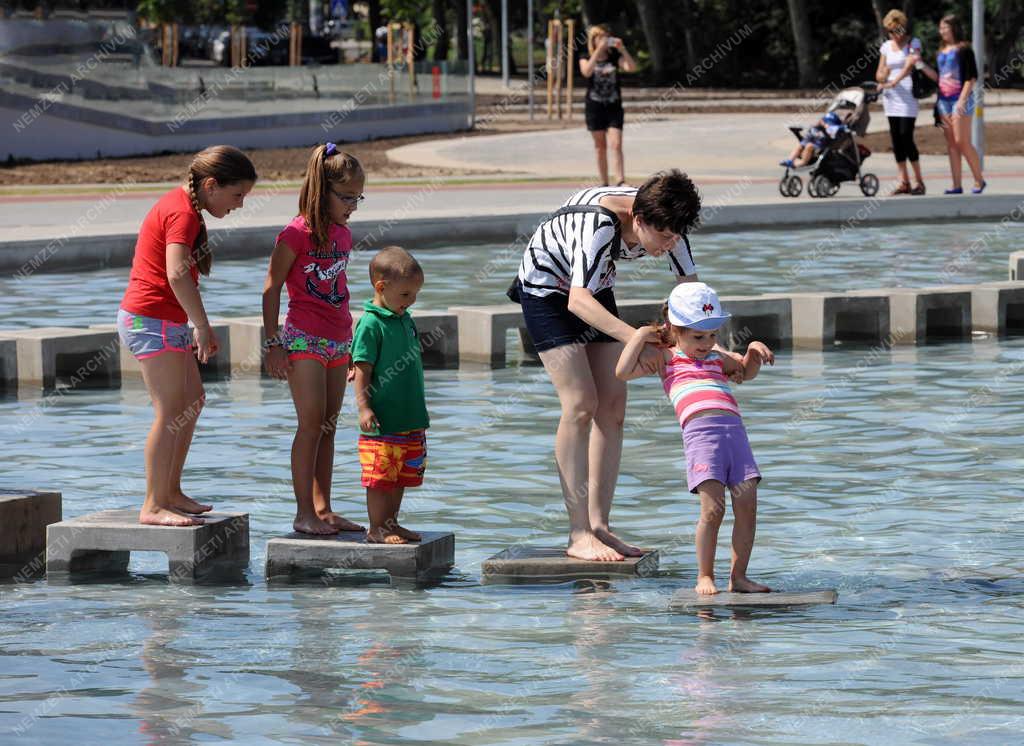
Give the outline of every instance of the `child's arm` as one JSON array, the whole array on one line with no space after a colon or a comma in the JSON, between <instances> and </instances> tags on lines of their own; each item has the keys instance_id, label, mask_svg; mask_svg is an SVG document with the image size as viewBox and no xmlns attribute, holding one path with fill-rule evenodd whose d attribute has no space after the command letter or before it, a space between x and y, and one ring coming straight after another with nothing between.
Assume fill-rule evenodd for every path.
<instances>
[{"instance_id":1,"label":"child's arm","mask_svg":"<svg viewBox=\"0 0 1024 746\"><path fill-rule=\"evenodd\" d=\"M191 247L178 243L171 243L166 246L165 261L165 268L171 290L195 328L196 346L196 354L201 363L205 363L219 350L219 342L210 324L198 287L192 279L191 272L194 261Z\"/></svg>"},{"instance_id":2,"label":"child's arm","mask_svg":"<svg viewBox=\"0 0 1024 746\"><path fill-rule=\"evenodd\" d=\"M722 356L722 363L723 373L737 384L756 378L763 364L774 365L774 355L770 349L761 342L756 341L749 344L746 354L739 360L732 356Z\"/></svg>"},{"instance_id":3,"label":"child's arm","mask_svg":"<svg viewBox=\"0 0 1024 746\"><path fill-rule=\"evenodd\" d=\"M262 299L263 322L266 340L278 338L278 323L280 308L280 293L297 255L283 242L278 242L273 250L265 282ZM286 351L279 344L267 348L267 368L270 375L279 379L285 379L291 367Z\"/></svg>"},{"instance_id":4,"label":"child's arm","mask_svg":"<svg viewBox=\"0 0 1024 746\"><path fill-rule=\"evenodd\" d=\"M360 427L363 432L370 433L379 432L380 425L371 406L371 396L370 392L372 381L373 365L368 362L355 362L354 367L354 389L359 418Z\"/></svg>"},{"instance_id":5,"label":"child's arm","mask_svg":"<svg viewBox=\"0 0 1024 746\"><path fill-rule=\"evenodd\" d=\"M647 344L661 345L661 338L657 327L645 326L636 330L625 346L618 361L615 373L617 378L624 381L628 381L655 372L647 370L639 364L639 359Z\"/></svg>"}]
</instances>

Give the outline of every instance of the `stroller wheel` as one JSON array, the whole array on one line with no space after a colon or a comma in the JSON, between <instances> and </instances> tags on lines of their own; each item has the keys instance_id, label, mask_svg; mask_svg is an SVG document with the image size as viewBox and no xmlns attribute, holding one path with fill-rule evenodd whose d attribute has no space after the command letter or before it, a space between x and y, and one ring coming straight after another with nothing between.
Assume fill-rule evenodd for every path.
<instances>
[{"instance_id":1,"label":"stroller wheel","mask_svg":"<svg viewBox=\"0 0 1024 746\"><path fill-rule=\"evenodd\" d=\"M780 180L778 187L780 194L784 197L789 197L789 181L788 177L784 176Z\"/></svg>"},{"instance_id":2,"label":"stroller wheel","mask_svg":"<svg viewBox=\"0 0 1024 746\"><path fill-rule=\"evenodd\" d=\"M861 190L864 195L871 198L877 194L879 187L879 181L876 175L869 173L861 176L859 184Z\"/></svg>"},{"instance_id":3,"label":"stroller wheel","mask_svg":"<svg viewBox=\"0 0 1024 746\"><path fill-rule=\"evenodd\" d=\"M793 197L798 197L801 193L803 188L803 184L802 180L799 176L794 174L787 179L787 188L788 196Z\"/></svg>"},{"instance_id":4,"label":"stroller wheel","mask_svg":"<svg viewBox=\"0 0 1024 746\"><path fill-rule=\"evenodd\" d=\"M819 174L813 178L812 183L814 187L815 196L822 198L830 197L838 191L838 184L834 184L828 177L823 174Z\"/></svg>"},{"instance_id":5,"label":"stroller wheel","mask_svg":"<svg viewBox=\"0 0 1024 746\"><path fill-rule=\"evenodd\" d=\"M809 196L813 198L819 198L818 188L818 184L817 177L811 177L808 182L807 187L807 191Z\"/></svg>"}]
</instances>

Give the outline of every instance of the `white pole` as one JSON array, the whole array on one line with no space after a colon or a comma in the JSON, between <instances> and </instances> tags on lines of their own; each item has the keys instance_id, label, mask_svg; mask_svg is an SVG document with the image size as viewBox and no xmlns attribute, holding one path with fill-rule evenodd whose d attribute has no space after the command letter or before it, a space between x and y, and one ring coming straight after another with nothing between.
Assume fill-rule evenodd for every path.
<instances>
[{"instance_id":1,"label":"white pole","mask_svg":"<svg viewBox=\"0 0 1024 746\"><path fill-rule=\"evenodd\" d=\"M984 9L984 0L973 0L972 7L972 43L978 70L978 77L974 87L975 113L972 125L972 143L977 150L982 167L984 163L984 106L985 60Z\"/></svg>"},{"instance_id":2,"label":"white pole","mask_svg":"<svg viewBox=\"0 0 1024 746\"><path fill-rule=\"evenodd\" d=\"M528 101L529 118L532 122L534 118L534 58L533 53L534 49L533 26L533 0L527 0L527 12L528 16L527 41L528 77Z\"/></svg>"},{"instance_id":3,"label":"white pole","mask_svg":"<svg viewBox=\"0 0 1024 746\"><path fill-rule=\"evenodd\" d=\"M501 26L502 42L501 46L502 60L501 66L503 87L507 88L509 84L508 44L509 40L508 17L508 0L501 0Z\"/></svg>"},{"instance_id":4,"label":"white pole","mask_svg":"<svg viewBox=\"0 0 1024 746\"><path fill-rule=\"evenodd\" d=\"M469 70L468 83L468 91L470 114L469 123L471 129L475 127L475 46L473 26L473 0L466 0L467 6L467 30L469 46L468 49L468 66Z\"/></svg>"}]
</instances>

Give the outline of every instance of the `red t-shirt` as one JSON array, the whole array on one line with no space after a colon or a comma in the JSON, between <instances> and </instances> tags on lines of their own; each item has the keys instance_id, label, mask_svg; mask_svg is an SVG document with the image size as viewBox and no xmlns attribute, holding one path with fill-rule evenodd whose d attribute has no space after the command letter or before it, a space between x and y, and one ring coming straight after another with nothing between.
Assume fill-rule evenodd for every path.
<instances>
[{"instance_id":1,"label":"red t-shirt","mask_svg":"<svg viewBox=\"0 0 1024 746\"><path fill-rule=\"evenodd\" d=\"M328 231L328 246L316 247L302 215L293 219L277 237L277 242L285 244L296 256L286 280L289 299L287 321L305 333L339 342L349 342L352 338L352 318L350 313L346 271L352 246L351 232L347 227L333 224Z\"/></svg>"},{"instance_id":2,"label":"red t-shirt","mask_svg":"<svg viewBox=\"0 0 1024 746\"><path fill-rule=\"evenodd\" d=\"M161 197L145 217L140 228L127 289L121 303L121 308L135 314L180 323L188 321L187 315L173 293L166 271L166 252L168 244L182 244L192 248L201 228L200 219L194 210L188 195L182 188L177 187ZM199 285L199 271L193 262L190 271L194 284Z\"/></svg>"}]
</instances>

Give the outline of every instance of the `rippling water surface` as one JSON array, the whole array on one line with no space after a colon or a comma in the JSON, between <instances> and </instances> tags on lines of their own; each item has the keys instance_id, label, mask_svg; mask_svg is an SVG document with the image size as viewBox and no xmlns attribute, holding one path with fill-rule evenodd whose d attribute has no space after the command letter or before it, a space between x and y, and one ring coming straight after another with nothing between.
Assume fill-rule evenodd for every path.
<instances>
[{"instance_id":1,"label":"rippling water surface","mask_svg":"<svg viewBox=\"0 0 1024 746\"><path fill-rule=\"evenodd\" d=\"M1024 600L1020 476L1024 467L1024 339L895 349L781 353L776 367L736 391L764 474L752 575L780 588L838 588L837 606L695 615L667 612L671 592L694 584L693 530L698 504L684 489L681 438L656 380L632 383L622 473L612 518L623 535L661 549L661 575L650 579L531 587L480 585L481 560L516 542L555 545L563 541L558 483L550 452L558 411L554 392L536 368L426 373L432 419L430 468L424 488L410 491L406 514L411 527L457 531L456 567L439 587L415 588L367 582L267 586L262 571L266 539L287 530L293 511L287 465L293 408L283 385L249 378L212 384L186 474L189 491L226 509L251 513L253 558L244 584L183 588L167 585L165 560L145 554L133 558L131 576L122 582L0 584L0 739L5 743L315 742L489 744L640 743L1018 743L1024 723ZM140 503L143 445L150 418L145 391L130 388L0 400L5 445L0 487L39 486L63 490L65 517ZM361 513L351 401L347 401L336 461L336 506L354 517ZM720 573L728 561L727 524L719 550Z\"/></svg>"},{"instance_id":2,"label":"rippling water surface","mask_svg":"<svg viewBox=\"0 0 1024 746\"><path fill-rule=\"evenodd\" d=\"M778 231L746 231L695 235L691 244L700 275L725 296L793 291L826 291L899 286L916 287L1007 279L1007 254L1018 249L1019 227L1002 227L998 224L962 222L946 224L886 225L849 230L820 228ZM0 327L113 324L128 279L127 267L88 273L38 273L25 279L0 278ZM420 250L409 244L425 268L426 281L416 306L421 310L443 310L452 305L508 302L503 294L519 266L522 251L495 244L473 244ZM204 301L211 316L248 316L261 314L261 297L267 261L254 260L217 262L212 277L202 281ZM621 297L658 298L667 296L673 282L662 259L618 263ZM366 268L372 252L360 252L354 256L347 274L355 307L371 296Z\"/></svg>"}]
</instances>

